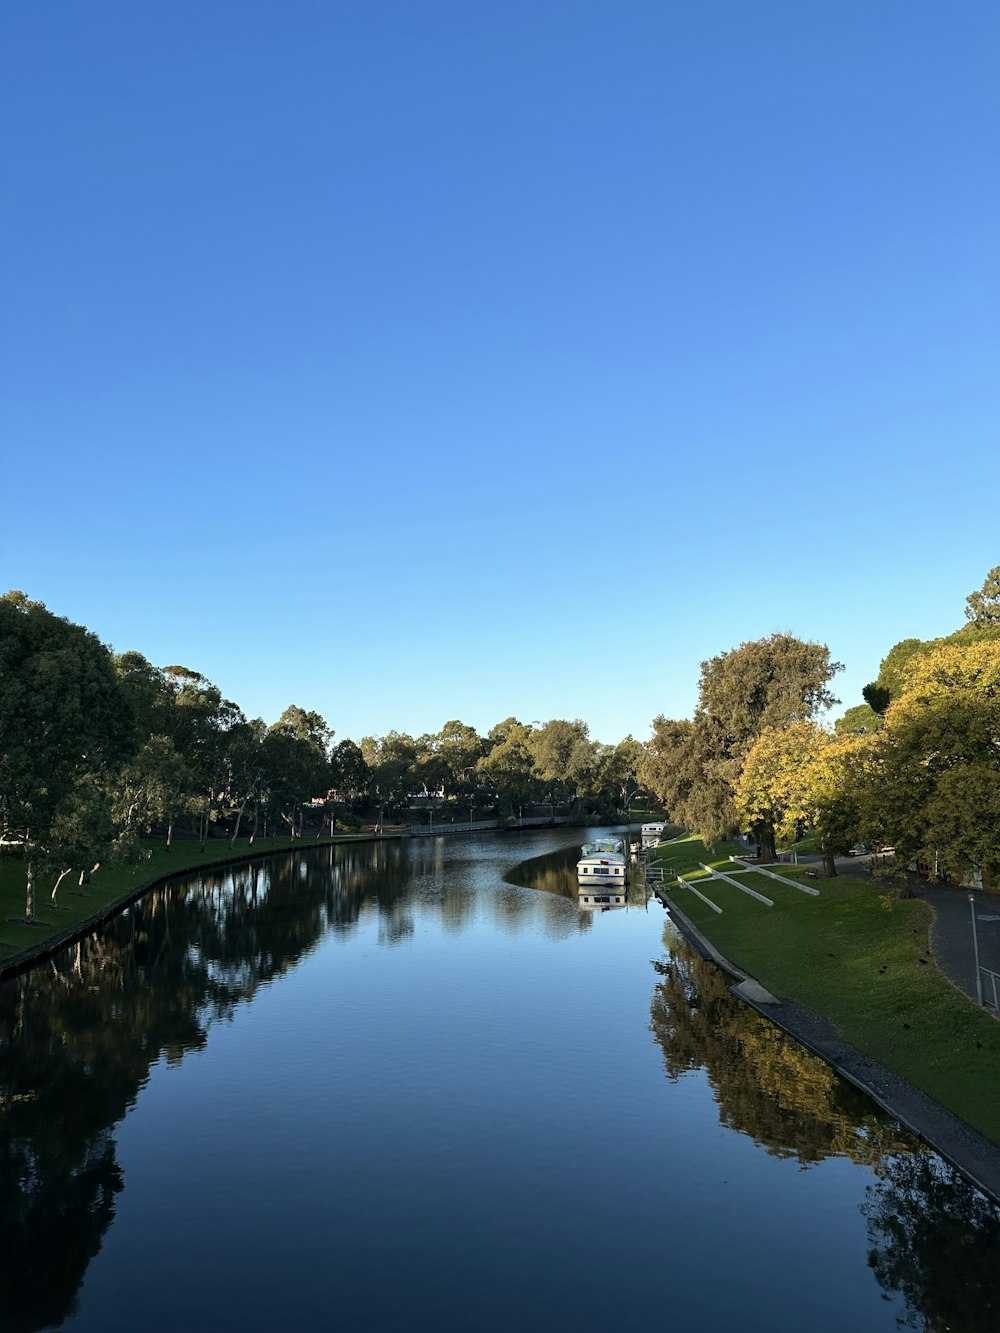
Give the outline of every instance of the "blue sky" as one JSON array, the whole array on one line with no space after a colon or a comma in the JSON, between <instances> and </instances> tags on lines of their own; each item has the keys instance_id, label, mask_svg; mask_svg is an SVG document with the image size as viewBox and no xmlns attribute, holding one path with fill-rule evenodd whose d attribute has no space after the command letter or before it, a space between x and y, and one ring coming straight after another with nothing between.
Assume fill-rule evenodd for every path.
<instances>
[{"instance_id":1,"label":"blue sky","mask_svg":"<svg viewBox=\"0 0 1000 1333\"><path fill-rule=\"evenodd\" d=\"M646 735L653 715L691 713L701 659L778 629L823 641L846 666L838 687L850 705L895 640L945 633L962 623L965 597L1000 560L997 508L1000 12L994 3L846 0L830 3L405 0L127 3L8 2L0 19L2 508L0 578L122 648L200 669L247 710L271 720L290 702L321 711L341 738L398 729L421 733L457 716L484 730L502 718L583 717L600 740Z\"/></svg>"}]
</instances>

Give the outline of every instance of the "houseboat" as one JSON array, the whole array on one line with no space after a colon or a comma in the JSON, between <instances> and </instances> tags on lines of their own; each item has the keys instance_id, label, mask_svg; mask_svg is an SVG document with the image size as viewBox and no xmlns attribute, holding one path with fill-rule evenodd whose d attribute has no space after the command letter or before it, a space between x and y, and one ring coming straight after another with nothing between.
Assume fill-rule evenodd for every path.
<instances>
[{"instance_id":1,"label":"houseboat","mask_svg":"<svg viewBox=\"0 0 1000 1333\"><path fill-rule=\"evenodd\" d=\"M606 837L593 840L584 844L581 849L581 857L577 864L578 883L596 886L620 886L624 892L626 873L626 861L622 839L615 837Z\"/></svg>"}]
</instances>

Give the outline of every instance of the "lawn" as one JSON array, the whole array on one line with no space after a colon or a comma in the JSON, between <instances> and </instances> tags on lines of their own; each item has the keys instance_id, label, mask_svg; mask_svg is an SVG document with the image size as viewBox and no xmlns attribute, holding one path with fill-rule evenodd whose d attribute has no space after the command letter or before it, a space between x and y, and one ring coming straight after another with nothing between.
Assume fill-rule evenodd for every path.
<instances>
[{"instance_id":1,"label":"lawn","mask_svg":"<svg viewBox=\"0 0 1000 1333\"><path fill-rule=\"evenodd\" d=\"M238 839L232 848L227 840L209 839L203 852L198 841L176 840L168 851L163 842L144 841L143 849L148 855L138 865L110 864L101 867L81 890L77 886L78 875L67 876L60 884L56 906L50 902L55 875L40 875L36 882L36 925L25 925L25 865L21 853L6 851L0 857L0 967L28 949L35 948L98 913L121 896L161 876L242 856L317 846L316 838L255 838L252 848L247 838ZM352 835L339 835L334 841L349 841ZM318 845L328 843L331 839L321 838Z\"/></svg>"},{"instance_id":2,"label":"lawn","mask_svg":"<svg viewBox=\"0 0 1000 1333\"><path fill-rule=\"evenodd\" d=\"M846 1040L904 1077L994 1140L1000 1143L1000 1102L996 1094L996 1072L1000 1067L1000 1024L949 983L932 958L929 941L932 910L924 901L889 899L869 880L843 877L802 881L820 890L820 897L811 897L759 874L737 877L775 901L770 908L722 881L698 882L698 888L724 910L718 915L680 885L672 890L679 907L725 956L779 996L800 1002L836 1022ZM729 874L728 845L708 852L699 840L691 839L656 850L656 861L686 876L701 860ZM801 867L784 877L802 879Z\"/></svg>"}]
</instances>

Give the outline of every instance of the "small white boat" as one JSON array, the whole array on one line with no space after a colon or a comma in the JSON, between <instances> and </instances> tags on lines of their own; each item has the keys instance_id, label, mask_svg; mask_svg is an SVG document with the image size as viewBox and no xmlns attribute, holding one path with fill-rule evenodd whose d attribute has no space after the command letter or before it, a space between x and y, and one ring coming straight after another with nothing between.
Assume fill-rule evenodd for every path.
<instances>
[{"instance_id":1,"label":"small white boat","mask_svg":"<svg viewBox=\"0 0 1000 1333\"><path fill-rule=\"evenodd\" d=\"M641 835L643 842L657 840L663 833L665 825L662 821L658 823L646 823L641 826Z\"/></svg>"},{"instance_id":2,"label":"small white boat","mask_svg":"<svg viewBox=\"0 0 1000 1333\"><path fill-rule=\"evenodd\" d=\"M623 842L620 838L608 837L593 840L584 844L581 849L581 857L577 864L578 884L620 886L624 892L626 865Z\"/></svg>"}]
</instances>

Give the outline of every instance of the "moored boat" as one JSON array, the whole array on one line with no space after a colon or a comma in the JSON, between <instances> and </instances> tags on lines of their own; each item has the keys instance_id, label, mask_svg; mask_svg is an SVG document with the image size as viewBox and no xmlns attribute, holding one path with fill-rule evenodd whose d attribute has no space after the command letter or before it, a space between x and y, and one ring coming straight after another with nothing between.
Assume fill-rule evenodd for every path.
<instances>
[{"instance_id":1,"label":"moored boat","mask_svg":"<svg viewBox=\"0 0 1000 1333\"><path fill-rule=\"evenodd\" d=\"M578 882L599 885L619 885L624 888L626 873L626 862L624 852L624 844L620 838L608 837L595 839L584 844L581 849L581 857L577 864Z\"/></svg>"}]
</instances>

